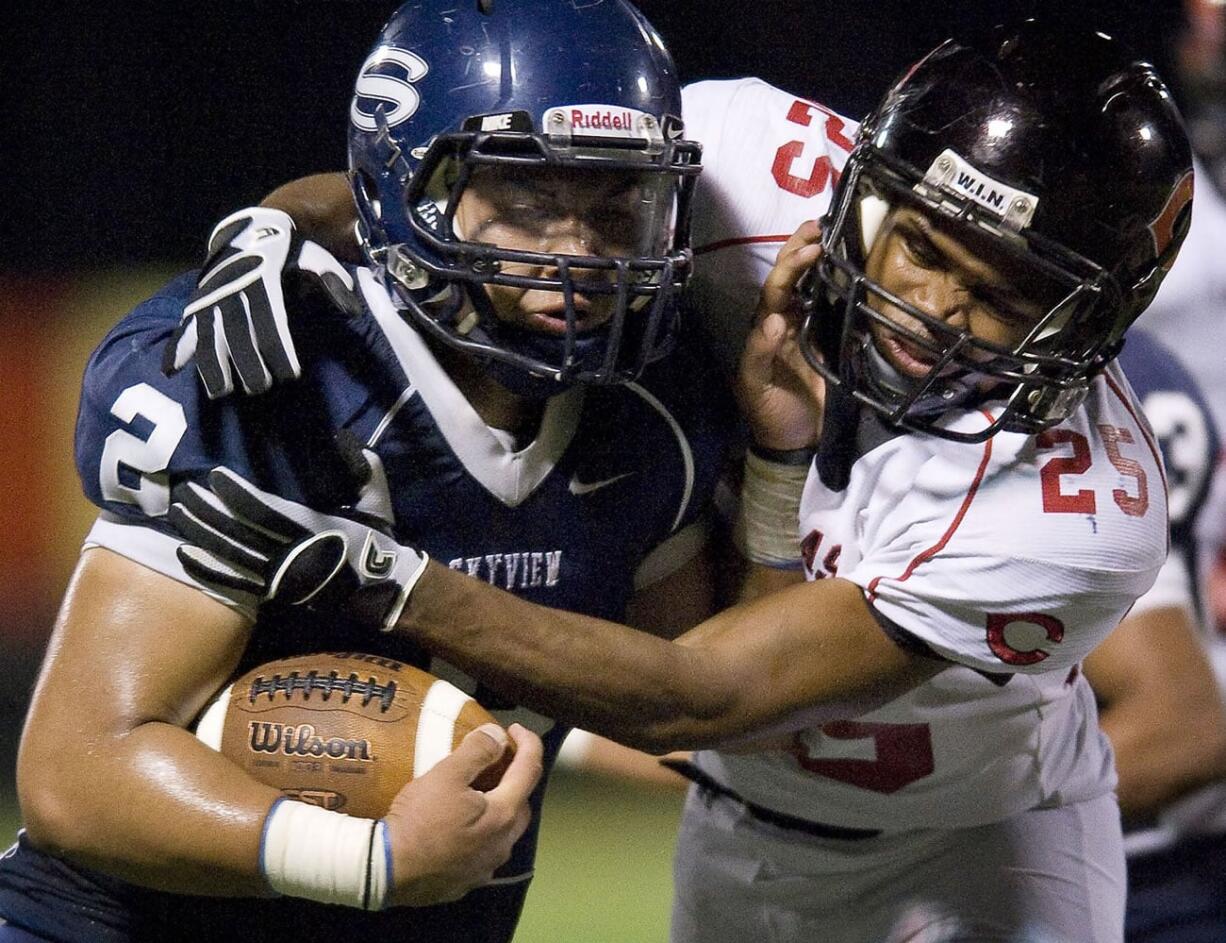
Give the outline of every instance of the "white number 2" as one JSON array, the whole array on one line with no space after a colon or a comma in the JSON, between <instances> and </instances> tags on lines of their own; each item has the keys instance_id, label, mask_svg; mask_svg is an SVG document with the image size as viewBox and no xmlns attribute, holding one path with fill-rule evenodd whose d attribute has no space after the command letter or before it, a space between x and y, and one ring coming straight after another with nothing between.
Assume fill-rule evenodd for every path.
<instances>
[{"instance_id":1,"label":"white number 2","mask_svg":"<svg viewBox=\"0 0 1226 943\"><path fill-rule=\"evenodd\" d=\"M111 413L123 422L130 423L139 415L154 426L147 439L125 430L116 430L107 437L102 455L99 477L102 495L106 500L138 505L148 516L160 516L167 513L169 506L169 477L165 470L187 426L182 405L147 384L141 383L124 389L111 408ZM125 466L140 473L139 485L134 488L120 482L120 466Z\"/></svg>"}]
</instances>

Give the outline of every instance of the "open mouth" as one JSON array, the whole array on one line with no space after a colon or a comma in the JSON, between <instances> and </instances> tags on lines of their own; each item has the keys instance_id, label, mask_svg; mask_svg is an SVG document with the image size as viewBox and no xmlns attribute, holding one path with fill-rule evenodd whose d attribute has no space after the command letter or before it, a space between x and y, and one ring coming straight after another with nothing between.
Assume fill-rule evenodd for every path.
<instances>
[{"instance_id":1,"label":"open mouth","mask_svg":"<svg viewBox=\"0 0 1226 943\"><path fill-rule=\"evenodd\" d=\"M890 334L883 334L879 339L879 344L883 354L899 372L914 378L927 376L938 359L933 353Z\"/></svg>"},{"instance_id":2,"label":"open mouth","mask_svg":"<svg viewBox=\"0 0 1226 943\"><path fill-rule=\"evenodd\" d=\"M564 309L555 311L529 312L525 319L524 326L541 333L560 336L567 334L567 324ZM608 317L590 310L577 309L575 325L577 333L585 333L595 330L607 322Z\"/></svg>"}]
</instances>

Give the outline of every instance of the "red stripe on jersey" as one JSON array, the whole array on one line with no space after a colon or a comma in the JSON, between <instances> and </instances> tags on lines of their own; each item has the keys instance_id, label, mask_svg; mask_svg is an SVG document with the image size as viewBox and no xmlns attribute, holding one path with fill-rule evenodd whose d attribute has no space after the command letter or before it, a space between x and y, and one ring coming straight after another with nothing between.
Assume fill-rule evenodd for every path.
<instances>
[{"instance_id":1,"label":"red stripe on jersey","mask_svg":"<svg viewBox=\"0 0 1226 943\"><path fill-rule=\"evenodd\" d=\"M1102 373L1109 387L1118 398L1132 417L1146 443L1150 449L1164 486L1164 491L1168 491L1164 466L1159 449L1152 437L1152 432L1147 421L1143 420L1136 411L1131 400L1108 373Z\"/></svg>"},{"instance_id":2,"label":"red stripe on jersey","mask_svg":"<svg viewBox=\"0 0 1226 943\"><path fill-rule=\"evenodd\" d=\"M992 453L992 441L990 438L984 442L984 452L974 478L952 522L936 544L920 553L912 559L901 576L896 578L898 582L906 581L921 564L931 559L945 547L965 517L983 479ZM872 579L867 588L867 595L870 603L876 595L876 588L882 577L878 576ZM991 424L996 419L988 412L980 410Z\"/></svg>"},{"instance_id":3,"label":"red stripe on jersey","mask_svg":"<svg viewBox=\"0 0 1226 943\"><path fill-rule=\"evenodd\" d=\"M790 238L790 234L785 235L765 235L740 237L716 241L693 249L694 255L700 255L739 245L770 243L784 243Z\"/></svg>"}]
</instances>

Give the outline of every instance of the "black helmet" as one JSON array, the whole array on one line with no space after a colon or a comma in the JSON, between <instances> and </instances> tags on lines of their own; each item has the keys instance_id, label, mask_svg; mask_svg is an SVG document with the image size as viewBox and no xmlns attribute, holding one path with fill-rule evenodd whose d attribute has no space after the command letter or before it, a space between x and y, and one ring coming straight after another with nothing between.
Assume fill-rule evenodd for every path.
<instances>
[{"instance_id":1,"label":"black helmet","mask_svg":"<svg viewBox=\"0 0 1226 943\"><path fill-rule=\"evenodd\" d=\"M1083 399L1090 381L1120 349L1125 331L1152 300L1188 229L1192 190L1191 154L1180 117L1167 88L1152 68L1104 33L1027 21L1012 29L1000 27L978 42L947 41L906 72L864 122L825 222L824 255L805 287L808 307L803 346L812 365L830 380L904 427L966 441L981 441L1001 429L1031 433L1063 421ZM1008 350L959 330L893 295L865 274L865 263L884 213L906 204L977 245L986 244L1058 291L1043 305L1045 313L1017 346ZM889 329L936 361L923 377L899 377L876 351L869 331L874 324ZM947 409L989 398L1007 402L981 434L953 433L936 423ZM926 331L902 328L873 307L871 295L903 310Z\"/></svg>"}]
</instances>

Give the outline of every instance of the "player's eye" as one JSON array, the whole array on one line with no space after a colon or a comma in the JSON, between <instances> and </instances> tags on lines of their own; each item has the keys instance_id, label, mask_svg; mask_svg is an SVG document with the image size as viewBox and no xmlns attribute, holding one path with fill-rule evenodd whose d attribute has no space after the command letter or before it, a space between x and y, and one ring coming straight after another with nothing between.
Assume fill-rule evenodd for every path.
<instances>
[{"instance_id":1,"label":"player's eye","mask_svg":"<svg viewBox=\"0 0 1226 943\"><path fill-rule=\"evenodd\" d=\"M923 268L930 269L938 267L944 259L927 237L920 233L905 229L901 233L903 246L911 260Z\"/></svg>"}]
</instances>

